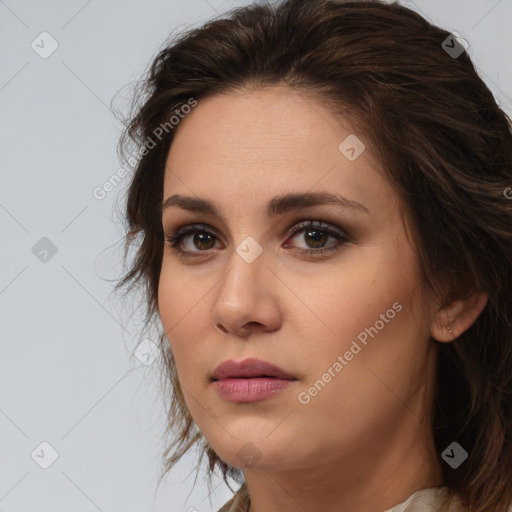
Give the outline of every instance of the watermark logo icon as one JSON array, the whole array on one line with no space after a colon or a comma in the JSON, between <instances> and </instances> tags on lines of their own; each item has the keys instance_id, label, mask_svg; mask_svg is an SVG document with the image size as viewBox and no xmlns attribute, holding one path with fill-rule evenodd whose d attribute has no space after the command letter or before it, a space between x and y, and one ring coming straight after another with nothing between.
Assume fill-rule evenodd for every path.
<instances>
[{"instance_id":1,"label":"watermark logo icon","mask_svg":"<svg viewBox=\"0 0 512 512\"><path fill-rule=\"evenodd\" d=\"M43 441L31 452L31 457L42 469L46 469L50 467L57 459L59 455L57 451L49 442Z\"/></svg>"},{"instance_id":2,"label":"watermark logo icon","mask_svg":"<svg viewBox=\"0 0 512 512\"><path fill-rule=\"evenodd\" d=\"M469 44L461 35L456 32L452 32L441 44L442 48L454 59L456 59L468 48Z\"/></svg>"},{"instance_id":3,"label":"watermark logo icon","mask_svg":"<svg viewBox=\"0 0 512 512\"><path fill-rule=\"evenodd\" d=\"M457 469L468 457L468 452L465 451L460 444L456 442L452 442L442 453L441 456L453 469Z\"/></svg>"},{"instance_id":4,"label":"watermark logo icon","mask_svg":"<svg viewBox=\"0 0 512 512\"><path fill-rule=\"evenodd\" d=\"M134 352L135 357L144 365L147 366L151 365L157 358L159 355L159 349L151 340L147 338L142 341L136 348Z\"/></svg>"},{"instance_id":5,"label":"watermark logo icon","mask_svg":"<svg viewBox=\"0 0 512 512\"><path fill-rule=\"evenodd\" d=\"M31 44L31 48L43 59L47 59L56 51L59 46L58 42L47 32L43 31L33 40Z\"/></svg>"},{"instance_id":6,"label":"watermark logo icon","mask_svg":"<svg viewBox=\"0 0 512 512\"><path fill-rule=\"evenodd\" d=\"M42 237L32 248L32 252L41 262L46 263L57 253L57 247L50 239L46 237Z\"/></svg>"},{"instance_id":7,"label":"watermark logo icon","mask_svg":"<svg viewBox=\"0 0 512 512\"><path fill-rule=\"evenodd\" d=\"M252 443L248 442L238 451L237 455L240 460L244 465L244 467L252 467L262 458L262 454L260 450Z\"/></svg>"},{"instance_id":8,"label":"watermark logo icon","mask_svg":"<svg viewBox=\"0 0 512 512\"><path fill-rule=\"evenodd\" d=\"M350 161L356 160L365 150L365 144L354 134L350 134L339 144L338 148L341 153Z\"/></svg>"},{"instance_id":9,"label":"watermark logo icon","mask_svg":"<svg viewBox=\"0 0 512 512\"><path fill-rule=\"evenodd\" d=\"M236 251L247 263L251 263L259 257L263 251L263 249L257 241L252 237L248 236L238 245Z\"/></svg>"}]
</instances>

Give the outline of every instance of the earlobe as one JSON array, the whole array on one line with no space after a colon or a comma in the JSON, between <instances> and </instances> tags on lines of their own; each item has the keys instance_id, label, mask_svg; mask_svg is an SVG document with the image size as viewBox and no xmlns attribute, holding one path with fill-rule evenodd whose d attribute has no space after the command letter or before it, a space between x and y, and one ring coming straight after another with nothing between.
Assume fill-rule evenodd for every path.
<instances>
[{"instance_id":1,"label":"earlobe","mask_svg":"<svg viewBox=\"0 0 512 512\"><path fill-rule=\"evenodd\" d=\"M471 327L486 306L488 299L487 293L480 291L476 291L464 298L452 301L448 306L439 309L432 320L431 327L431 337L440 342L449 342L453 341Z\"/></svg>"}]
</instances>

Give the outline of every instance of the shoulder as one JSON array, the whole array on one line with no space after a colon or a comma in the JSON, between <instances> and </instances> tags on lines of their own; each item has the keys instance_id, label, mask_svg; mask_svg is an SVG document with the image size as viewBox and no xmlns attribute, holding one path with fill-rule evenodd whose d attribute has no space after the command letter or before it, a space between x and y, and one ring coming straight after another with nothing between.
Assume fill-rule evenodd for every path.
<instances>
[{"instance_id":1,"label":"shoulder","mask_svg":"<svg viewBox=\"0 0 512 512\"><path fill-rule=\"evenodd\" d=\"M231 499L220 508L217 512L247 512L249 505L249 496L247 487L245 481L239 489Z\"/></svg>"},{"instance_id":2,"label":"shoulder","mask_svg":"<svg viewBox=\"0 0 512 512\"><path fill-rule=\"evenodd\" d=\"M385 512L469 512L469 508L465 506L459 496L446 486L437 486L418 490L411 495L408 499Z\"/></svg>"}]
</instances>

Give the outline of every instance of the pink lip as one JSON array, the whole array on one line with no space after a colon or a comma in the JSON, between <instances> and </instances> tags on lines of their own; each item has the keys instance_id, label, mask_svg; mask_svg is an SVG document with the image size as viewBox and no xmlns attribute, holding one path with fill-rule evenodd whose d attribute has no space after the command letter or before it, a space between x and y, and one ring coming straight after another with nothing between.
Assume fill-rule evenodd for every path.
<instances>
[{"instance_id":1,"label":"pink lip","mask_svg":"<svg viewBox=\"0 0 512 512\"><path fill-rule=\"evenodd\" d=\"M262 400L286 389L293 381L274 377L266 378L231 378L215 381L214 384L222 398L228 401L237 402L256 402Z\"/></svg>"},{"instance_id":2,"label":"pink lip","mask_svg":"<svg viewBox=\"0 0 512 512\"><path fill-rule=\"evenodd\" d=\"M243 378L260 377L264 376L269 377L276 377L289 380L297 380L294 376L286 372L277 366L271 363L253 358L248 358L241 361L227 360L221 363L215 370L212 376L212 380L221 380L229 378Z\"/></svg>"},{"instance_id":3,"label":"pink lip","mask_svg":"<svg viewBox=\"0 0 512 512\"><path fill-rule=\"evenodd\" d=\"M262 400L286 389L296 378L275 365L270 363L253 358L249 358L242 361L227 360L220 364L214 372L211 379L221 396L226 400L236 402L254 402Z\"/></svg>"}]
</instances>

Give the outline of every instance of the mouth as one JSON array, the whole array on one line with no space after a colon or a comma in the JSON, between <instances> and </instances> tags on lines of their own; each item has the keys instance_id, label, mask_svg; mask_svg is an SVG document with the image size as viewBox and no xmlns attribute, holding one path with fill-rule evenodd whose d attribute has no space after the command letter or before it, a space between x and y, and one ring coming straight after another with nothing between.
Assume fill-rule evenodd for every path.
<instances>
[{"instance_id":1,"label":"mouth","mask_svg":"<svg viewBox=\"0 0 512 512\"><path fill-rule=\"evenodd\" d=\"M288 389L294 381L298 380L295 376L272 363L254 358L248 358L242 361L228 360L221 363L215 370L211 376L211 382L223 400L240 404L260 402L275 397Z\"/></svg>"}]
</instances>

